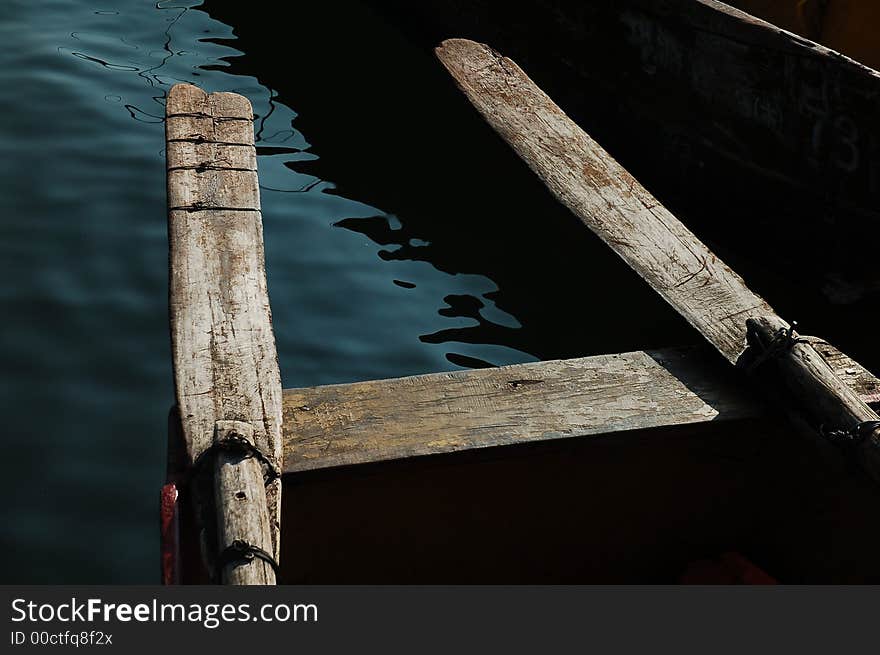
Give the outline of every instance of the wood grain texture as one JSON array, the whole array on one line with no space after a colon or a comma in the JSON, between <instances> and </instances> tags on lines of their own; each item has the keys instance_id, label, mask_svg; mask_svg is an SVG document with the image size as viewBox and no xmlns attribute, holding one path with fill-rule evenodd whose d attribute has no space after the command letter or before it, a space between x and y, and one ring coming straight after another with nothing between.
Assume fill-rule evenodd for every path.
<instances>
[{"instance_id":1,"label":"wood grain texture","mask_svg":"<svg viewBox=\"0 0 880 655\"><path fill-rule=\"evenodd\" d=\"M257 166L255 149L249 145L234 145L209 142L196 142L182 141L176 143L175 147L167 154L167 170L190 169L201 171L216 169L223 170L257 171Z\"/></svg>"},{"instance_id":2,"label":"wood grain texture","mask_svg":"<svg viewBox=\"0 0 880 655\"><path fill-rule=\"evenodd\" d=\"M513 62L487 46L463 39L445 40L435 53L476 109L550 189L553 195L603 240L733 364L746 348L745 319L773 313L769 305L746 286L740 277L720 260L567 115Z\"/></svg>"},{"instance_id":3,"label":"wood grain texture","mask_svg":"<svg viewBox=\"0 0 880 655\"><path fill-rule=\"evenodd\" d=\"M277 467L281 461L281 385L265 274L263 238L253 140L252 111L249 102L239 95L222 93L209 95L194 86L177 85L170 91L166 107L170 265L170 314L172 349L176 396L190 466L212 445L216 421L240 421L252 426L255 445ZM277 555L279 540L280 481L275 481L265 488L271 540L258 546Z\"/></svg>"},{"instance_id":4,"label":"wood grain texture","mask_svg":"<svg viewBox=\"0 0 880 655\"><path fill-rule=\"evenodd\" d=\"M288 473L554 439L609 435L634 430L753 419L763 414L762 406L742 390L733 371L712 362L707 349L695 348L616 354L347 384L284 390L284 473ZM850 375L845 378L855 391L869 399L877 380L866 373L865 377ZM825 347L838 364L850 368L857 366L832 346Z\"/></svg>"},{"instance_id":5,"label":"wood grain texture","mask_svg":"<svg viewBox=\"0 0 880 655\"><path fill-rule=\"evenodd\" d=\"M810 343L832 370L836 376L842 380L861 397L863 401L875 407L880 406L880 383L876 377L859 363L851 359L833 346L822 340L814 339Z\"/></svg>"}]
</instances>

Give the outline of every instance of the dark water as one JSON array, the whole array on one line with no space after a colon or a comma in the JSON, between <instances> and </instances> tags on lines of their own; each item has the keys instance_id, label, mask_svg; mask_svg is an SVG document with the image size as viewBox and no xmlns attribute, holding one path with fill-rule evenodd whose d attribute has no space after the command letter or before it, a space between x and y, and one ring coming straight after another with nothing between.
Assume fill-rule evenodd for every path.
<instances>
[{"instance_id":1,"label":"dark water","mask_svg":"<svg viewBox=\"0 0 880 655\"><path fill-rule=\"evenodd\" d=\"M165 93L177 81L245 94L255 108L269 284L285 387L351 381L694 341L693 335L558 206L466 107L435 64L392 34L372 15L339 17L330 5L302 8L303 20L289 26L288 40L262 43L254 26L237 31L217 18L225 11L195 2L5 0L0 6L4 63L0 72L0 209L0 292L2 309L0 403L4 413L5 474L2 525L2 582L153 582L157 580L157 492L163 480L167 411L173 398L167 330L167 256L162 119ZM367 76L378 58L411 80L407 86L386 75ZM385 45L357 58L356 45L379 34ZM265 18L238 3L256 24Z\"/></svg>"},{"instance_id":2,"label":"dark water","mask_svg":"<svg viewBox=\"0 0 880 655\"><path fill-rule=\"evenodd\" d=\"M164 477L167 412L173 398L167 323L167 263L163 115L165 94L178 81L246 95L254 104L269 283L283 382L287 388L698 342L699 337L558 204L476 115L428 52L356 0L297 4L293 22L272 14L273 3L146 1L7 0L0 4L0 36L5 57L0 73L0 305L4 317L0 337L0 395L6 463L0 534L4 556L0 582L157 582L157 494ZM814 288L783 272L767 272L756 248L735 246L736 225L720 225L711 244L787 315L803 318L869 366L874 363L872 305L827 308Z\"/></svg>"},{"instance_id":3,"label":"dark water","mask_svg":"<svg viewBox=\"0 0 880 655\"><path fill-rule=\"evenodd\" d=\"M163 477L165 414L172 398L166 315L167 244L164 210L163 101L170 84L194 81L209 90L233 90L250 97L257 113L270 280L285 386L316 384L455 368L446 358L448 352L501 364L535 358L495 344L427 344L418 336L470 324L471 320L437 313L447 295L479 299L497 287L481 275L450 275L422 262L385 262L376 256L377 246L361 234L332 225L343 219L379 216L392 228L400 226L395 218L357 200L327 193L333 182L291 172L284 163L317 157L296 127L296 113L252 77L205 69L239 53L232 47L210 43L209 38L230 37L232 29L183 3L3 2L0 23L6 53L0 79L4 154L0 178L3 332L0 396L7 419L4 440L13 468L7 471L2 541L5 557L2 581L148 581L156 579L156 494ZM481 315L494 324L516 329L517 320L483 297Z\"/></svg>"}]
</instances>

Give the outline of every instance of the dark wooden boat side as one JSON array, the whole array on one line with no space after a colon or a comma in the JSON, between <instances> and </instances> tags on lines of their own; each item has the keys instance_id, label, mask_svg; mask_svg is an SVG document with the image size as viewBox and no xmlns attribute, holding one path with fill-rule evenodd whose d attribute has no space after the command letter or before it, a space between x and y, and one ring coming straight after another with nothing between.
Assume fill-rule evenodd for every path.
<instances>
[{"instance_id":1,"label":"dark wooden boat side","mask_svg":"<svg viewBox=\"0 0 880 655\"><path fill-rule=\"evenodd\" d=\"M739 552L784 582L864 582L880 579L875 553L880 544L880 528L874 519L880 488L848 463L811 447L736 386L738 380L703 348L614 355L284 391L285 462L283 524L290 531L282 542L283 579L291 583L674 583L691 562L731 550ZM858 394L877 407L877 379L833 348L823 344L819 353Z\"/></svg>"},{"instance_id":2,"label":"dark wooden boat side","mask_svg":"<svg viewBox=\"0 0 880 655\"><path fill-rule=\"evenodd\" d=\"M605 439L574 439L319 471L285 476L282 522L288 531L282 542L282 581L295 584L560 583L675 583L692 561L713 558L726 551L739 552L779 580L788 583L866 583L880 580L876 551L880 544L880 532L874 519L880 495L866 477L831 468L784 427L758 422L726 426L704 424L688 430L628 432Z\"/></svg>"},{"instance_id":3,"label":"dark wooden boat side","mask_svg":"<svg viewBox=\"0 0 880 655\"><path fill-rule=\"evenodd\" d=\"M728 235L731 226L755 242L755 259L777 252L784 263L823 280L828 294L838 302L849 302L877 286L878 276L870 255L880 227L880 129L875 119L880 109L880 74L840 54L714 0L631 0L572 3L561 0L533 0L499 9L485 0L428 1L417 3L371 3L426 47L452 36L490 43L519 62L564 109L670 207L708 240Z\"/></svg>"}]
</instances>

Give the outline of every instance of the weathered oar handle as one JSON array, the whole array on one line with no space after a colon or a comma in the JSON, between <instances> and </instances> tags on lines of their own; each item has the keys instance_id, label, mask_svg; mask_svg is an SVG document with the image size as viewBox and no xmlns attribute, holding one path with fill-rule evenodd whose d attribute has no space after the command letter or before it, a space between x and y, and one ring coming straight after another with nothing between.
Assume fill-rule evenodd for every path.
<instances>
[{"instance_id":1,"label":"weathered oar handle","mask_svg":"<svg viewBox=\"0 0 880 655\"><path fill-rule=\"evenodd\" d=\"M272 549L271 523L268 511L264 475L259 459L251 453L256 449L253 428L249 423L224 420L215 423L213 475L214 505L216 512L217 551L215 564L216 578L224 584L276 584L277 562L266 552Z\"/></svg>"},{"instance_id":2,"label":"weathered oar handle","mask_svg":"<svg viewBox=\"0 0 880 655\"><path fill-rule=\"evenodd\" d=\"M750 348L743 360L744 369L754 371L773 368L773 383L778 384L804 417L811 428L823 438L850 444L855 448L860 463L875 480L880 481L880 417L849 387L841 381L828 364L809 342L794 331L794 327L775 316L765 316L746 320L747 336Z\"/></svg>"},{"instance_id":3,"label":"weathered oar handle","mask_svg":"<svg viewBox=\"0 0 880 655\"><path fill-rule=\"evenodd\" d=\"M186 465L192 467L188 476L199 479L191 496L202 535L204 569L225 584L275 584L280 548L280 463L281 459L282 393L266 278L252 107L246 97L228 93L208 94L192 85L176 85L169 92L166 105L166 135L170 285L169 310L176 396Z\"/></svg>"}]
</instances>

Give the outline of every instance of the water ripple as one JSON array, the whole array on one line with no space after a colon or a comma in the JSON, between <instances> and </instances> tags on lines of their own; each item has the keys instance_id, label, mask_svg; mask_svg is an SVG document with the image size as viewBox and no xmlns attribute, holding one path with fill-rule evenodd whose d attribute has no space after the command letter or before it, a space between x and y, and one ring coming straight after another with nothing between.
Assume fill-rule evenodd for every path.
<instances>
[{"instance_id":1,"label":"water ripple","mask_svg":"<svg viewBox=\"0 0 880 655\"><path fill-rule=\"evenodd\" d=\"M203 88L244 93L254 105L270 288L284 382L287 387L374 378L531 359L505 341L480 341L474 329L515 331L516 322L490 300L498 286L485 276L440 270L424 256L434 246L410 232L393 257L382 250L385 226L399 225L398 219L360 198L340 193L332 175L297 170L320 160L301 128L299 112L253 73L237 70L247 55L229 26L211 17L198 2L119 2L110 9L86 1L6 0L0 30L9 63L0 70L0 134L8 152L0 163L0 278L8 281L0 290L6 319L0 342L5 371L0 381L0 401L12 409L4 438L29 445L6 481L9 490L0 519L0 540L19 554L0 568L1 582L154 582L156 578L156 493L164 477L166 413L173 397L167 329L167 253L162 121L167 90L176 82L198 82ZM106 536L96 542L68 539L74 530ZM460 343L442 342L444 334Z\"/></svg>"}]
</instances>

